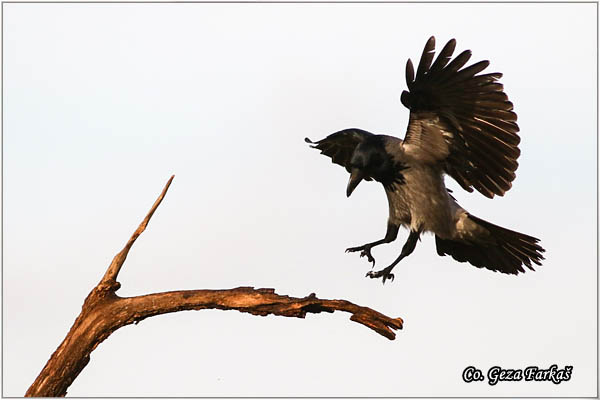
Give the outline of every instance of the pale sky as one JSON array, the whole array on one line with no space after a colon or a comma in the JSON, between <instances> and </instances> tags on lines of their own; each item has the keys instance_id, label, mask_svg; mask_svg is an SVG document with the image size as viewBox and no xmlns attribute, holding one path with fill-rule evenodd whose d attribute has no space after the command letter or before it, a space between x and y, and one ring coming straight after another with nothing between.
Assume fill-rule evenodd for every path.
<instances>
[{"instance_id":1,"label":"pale sky","mask_svg":"<svg viewBox=\"0 0 600 400\"><path fill-rule=\"evenodd\" d=\"M166 198L132 251L120 275L121 297L171 290L248 286L276 288L277 293L301 297L313 292L323 298L343 298L406 321L393 342L355 323L345 313L310 315L304 320L279 317L260 317L214 310L158 316L118 330L92 353L90 362L68 390L70 396L597 396L597 241L596 230L597 70L597 4L179 4L3 4L3 396L22 396L67 333L88 294L149 209L170 175L177 175ZM540 238L547 255L542 268L514 277L483 270L436 255L434 237L425 234L412 255L396 266L394 282L385 284L364 277L371 265L344 249L384 237L388 208L381 185L363 182L348 200L344 194L348 173L303 143L305 135L315 140L346 127L359 127L373 132L404 136L409 112L400 104L406 58L418 59L428 37L436 35L438 51L448 39L457 38L457 52L471 48L474 61L491 60L489 72L498 72L519 117L522 153L513 187L504 197L492 200L462 191L449 177L447 181L459 203L477 217ZM465 367L547 368L553 364L574 366L571 380L557 385L547 382L464 383L460 377ZM408 233L401 229L398 241L373 250L379 268L387 266L399 253Z\"/></svg>"}]
</instances>

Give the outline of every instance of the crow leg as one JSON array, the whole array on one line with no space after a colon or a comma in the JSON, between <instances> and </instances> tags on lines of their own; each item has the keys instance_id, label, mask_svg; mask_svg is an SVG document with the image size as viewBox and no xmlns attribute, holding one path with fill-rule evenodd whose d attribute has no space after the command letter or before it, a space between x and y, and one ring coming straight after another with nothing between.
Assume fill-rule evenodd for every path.
<instances>
[{"instance_id":1,"label":"crow leg","mask_svg":"<svg viewBox=\"0 0 600 400\"><path fill-rule=\"evenodd\" d=\"M373 263L373 267L375 264L375 260L371 254L371 249L376 246L394 241L397 237L399 226L392 224L388 222L387 231L385 237L383 239L357 247L353 247L346 249L346 252L356 252L361 251L360 257L367 257L368 261Z\"/></svg>"},{"instance_id":2,"label":"crow leg","mask_svg":"<svg viewBox=\"0 0 600 400\"><path fill-rule=\"evenodd\" d=\"M391 272L394 267L404 258L411 254L415 248L421 232L419 231L413 231L411 230L407 240L402 249L401 253L398 257L392 264L385 268L379 271L374 272L370 271L365 275L371 278L378 278L382 277L384 285L387 279L391 279L393 282L394 276Z\"/></svg>"}]
</instances>

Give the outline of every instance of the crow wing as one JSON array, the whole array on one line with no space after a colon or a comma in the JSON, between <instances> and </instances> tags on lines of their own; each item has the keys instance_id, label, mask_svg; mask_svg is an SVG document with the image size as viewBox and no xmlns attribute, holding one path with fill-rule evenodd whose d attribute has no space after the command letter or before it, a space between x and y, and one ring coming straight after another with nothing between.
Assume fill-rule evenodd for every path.
<instances>
[{"instance_id":1,"label":"crow wing","mask_svg":"<svg viewBox=\"0 0 600 400\"><path fill-rule=\"evenodd\" d=\"M431 37L426 44L415 75L412 63L409 58L406 68L406 78L409 91L402 92L401 101L410 111L409 123L403 146L406 155L422 163L441 163L445 172L456 180L465 190L472 192L474 188L487 197L501 196L510 189L518 166L517 159L520 155L517 116L513 111L513 107L498 80L503 75L499 73L478 74L489 65L489 61L481 61L462 69L472 55L468 49L450 61L456 45L455 39L448 41L434 62L435 37Z\"/></svg>"},{"instance_id":2,"label":"crow wing","mask_svg":"<svg viewBox=\"0 0 600 400\"><path fill-rule=\"evenodd\" d=\"M323 139L316 142L311 141L309 138L304 138L307 143L314 144L311 147L321 150L321 153L331 158L332 162L345 167L348 172L351 172L350 165L350 160L357 145L373 135L372 133L356 128L350 128L339 131L332 134ZM371 180L370 178L366 178L366 180Z\"/></svg>"}]
</instances>

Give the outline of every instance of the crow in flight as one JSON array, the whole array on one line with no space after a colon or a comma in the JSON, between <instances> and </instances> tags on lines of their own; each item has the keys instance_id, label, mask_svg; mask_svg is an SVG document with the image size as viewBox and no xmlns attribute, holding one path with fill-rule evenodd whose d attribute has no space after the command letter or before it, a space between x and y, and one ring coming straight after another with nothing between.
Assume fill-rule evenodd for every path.
<instances>
[{"instance_id":1,"label":"crow in flight","mask_svg":"<svg viewBox=\"0 0 600 400\"><path fill-rule=\"evenodd\" d=\"M387 232L384 238L361 246L348 248L346 252L359 252L375 265L371 250L374 246L395 241L400 225L411 231L397 259L389 266L379 271L366 273L371 278L393 279L392 269L404 258L412 253L422 232L432 232L435 236L437 252L440 256L449 255L459 262L468 262L477 267L509 274L525 272L523 265L533 271L532 262L541 266L543 248L538 243L539 239L500 227L472 215L460 206L445 187L444 174L451 176L465 191L472 192L474 188L486 197L501 196L510 189L518 164L516 160L520 156L517 116L513 111L513 107L498 80L503 75L499 73L479 74L489 65L489 61L481 61L462 69L472 55L468 49L451 60L456 44L454 39L447 42L434 62L435 37L431 37L426 44L415 74L411 59L406 64L406 82L409 90L402 93L400 102L410 110L409 124L404 140L386 135L376 135L361 129L344 129L316 142L305 139L335 163L343 166L350 174L346 192L348 197L362 180L375 180L384 186L389 205Z\"/></svg>"}]
</instances>

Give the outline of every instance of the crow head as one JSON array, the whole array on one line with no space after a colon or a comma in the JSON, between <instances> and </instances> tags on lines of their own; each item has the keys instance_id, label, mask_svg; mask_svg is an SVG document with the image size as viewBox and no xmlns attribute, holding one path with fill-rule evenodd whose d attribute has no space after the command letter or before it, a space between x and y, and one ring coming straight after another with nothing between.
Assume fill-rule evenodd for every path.
<instances>
[{"instance_id":1,"label":"crow head","mask_svg":"<svg viewBox=\"0 0 600 400\"><path fill-rule=\"evenodd\" d=\"M372 136L357 145L352 154L349 165L349 169L351 174L347 187L347 196L349 197L354 190L362 180L370 178L382 183L385 186L390 185L402 178L400 173L401 167L395 163L391 156L386 150L381 136Z\"/></svg>"}]
</instances>

